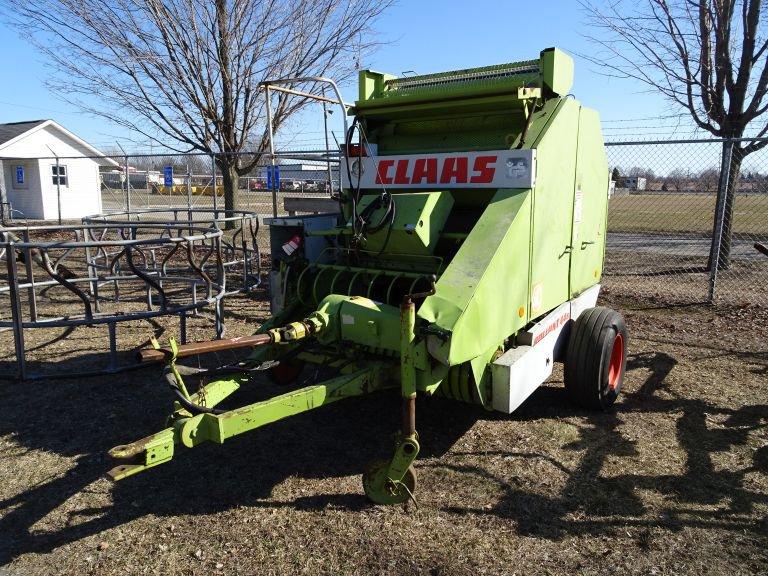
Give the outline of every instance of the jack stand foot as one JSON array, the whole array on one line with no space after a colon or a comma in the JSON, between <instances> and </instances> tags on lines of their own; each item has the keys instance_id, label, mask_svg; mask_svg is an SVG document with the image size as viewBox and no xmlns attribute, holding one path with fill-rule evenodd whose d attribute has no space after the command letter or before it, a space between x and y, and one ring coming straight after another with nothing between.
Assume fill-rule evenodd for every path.
<instances>
[{"instance_id":1,"label":"jack stand foot","mask_svg":"<svg viewBox=\"0 0 768 576\"><path fill-rule=\"evenodd\" d=\"M363 475L363 487L366 495L373 503L390 505L403 503L413 498L417 482L416 473L412 465L408 467L401 481L392 480L388 475L390 463L385 460L375 460L368 465Z\"/></svg>"},{"instance_id":2,"label":"jack stand foot","mask_svg":"<svg viewBox=\"0 0 768 576\"><path fill-rule=\"evenodd\" d=\"M416 474L412 465L419 451L419 444L415 432L409 436L401 437L391 461L379 460L370 463L363 475L363 485L366 496L376 504L400 504L410 499L415 501L414 494L416 486Z\"/></svg>"}]
</instances>

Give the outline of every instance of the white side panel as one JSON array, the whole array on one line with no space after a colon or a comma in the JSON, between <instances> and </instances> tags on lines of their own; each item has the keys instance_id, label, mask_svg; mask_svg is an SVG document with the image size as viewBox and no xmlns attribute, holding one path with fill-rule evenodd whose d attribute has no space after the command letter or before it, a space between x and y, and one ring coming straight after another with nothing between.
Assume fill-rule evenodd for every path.
<instances>
[{"instance_id":1,"label":"white side panel","mask_svg":"<svg viewBox=\"0 0 768 576\"><path fill-rule=\"evenodd\" d=\"M548 314L528 330L520 334L517 339L518 344L530 346L536 346L550 333L556 331L561 328L571 320L571 301L562 304Z\"/></svg>"},{"instance_id":2,"label":"white side panel","mask_svg":"<svg viewBox=\"0 0 768 576\"><path fill-rule=\"evenodd\" d=\"M492 364L492 382L493 388L492 405L495 410L507 413L511 413L521 404L551 375L555 358L555 350L564 328L569 323L568 322L557 323L557 327L548 331L535 345L521 345L506 352ZM557 320L554 314L550 314L540 324ZM568 307L570 303L566 303L562 306Z\"/></svg>"},{"instance_id":3,"label":"white side panel","mask_svg":"<svg viewBox=\"0 0 768 576\"><path fill-rule=\"evenodd\" d=\"M584 310L595 306L600 288L599 283L585 291L576 298L557 307L528 330L518 336L518 347L507 351L491 365L492 373L492 406L494 410L510 413L516 409L551 375L554 362L562 358L566 349L572 323Z\"/></svg>"},{"instance_id":4,"label":"white side panel","mask_svg":"<svg viewBox=\"0 0 768 576\"><path fill-rule=\"evenodd\" d=\"M551 375L554 361L553 356L553 346L557 335L553 333L549 335L535 347L522 346L508 351L492 364L492 375L493 389L492 406L494 410L510 413L516 409Z\"/></svg>"}]
</instances>

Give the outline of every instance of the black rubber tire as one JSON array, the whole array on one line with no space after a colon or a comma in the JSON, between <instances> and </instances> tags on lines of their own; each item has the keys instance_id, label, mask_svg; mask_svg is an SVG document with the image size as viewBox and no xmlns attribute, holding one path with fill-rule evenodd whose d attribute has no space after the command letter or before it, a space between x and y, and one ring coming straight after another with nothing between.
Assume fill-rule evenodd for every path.
<instances>
[{"instance_id":1,"label":"black rubber tire","mask_svg":"<svg viewBox=\"0 0 768 576\"><path fill-rule=\"evenodd\" d=\"M584 408L597 410L609 408L616 400L622 388L626 365L627 349L627 330L623 317L617 312L609 308L595 307L583 311L573 324L566 353L564 375L566 392L572 402Z\"/></svg>"}]
</instances>

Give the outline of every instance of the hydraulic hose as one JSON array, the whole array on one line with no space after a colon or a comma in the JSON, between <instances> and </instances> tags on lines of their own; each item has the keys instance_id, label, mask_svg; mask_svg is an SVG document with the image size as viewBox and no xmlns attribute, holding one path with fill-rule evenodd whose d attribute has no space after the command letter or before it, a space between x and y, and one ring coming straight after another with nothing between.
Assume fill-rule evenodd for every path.
<instances>
[{"instance_id":1,"label":"hydraulic hose","mask_svg":"<svg viewBox=\"0 0 768 576\"><path fill-rule=\"evenodd\" d=\"M387 246L396 214L396 208L394 199L391 193L385 189L378 197L368 204L362 212L358 214L358 204L361 198L361 186L363 147L367 140L365 133L357 117L355 117L346 135L345 150L348 159L345 163L351 192L349 196L352 207L352 239L354 247L357 249L368 233L375 233L388 226L387 235L380 251L379 256ZM355 184L350 168L349 156L352 140L356 130L359 135L358 158L359 168ZM384 212L375 224L370 221L376 211L384 207Z\"/></svg>"},{"instance_id":2,"label":"hydraulic hose","mask_svg":"<svg viewBox=\"0 0 768 576\"><path fill-rule=\"evenodd\" d=\"M202 413L215 414L221 414L227 411L196 404L190 401L185 395L179 386L171 366L166 366L163 371L163 376L170 387L176 396L179 403L193 415ZM199 370L181 366L177 366L176 369L179 373L186 372L186 375L193 375L203 372L215 374L242 373L242 370L235 368L230 368L211 370Z\"/></svg>"}]
</instances>

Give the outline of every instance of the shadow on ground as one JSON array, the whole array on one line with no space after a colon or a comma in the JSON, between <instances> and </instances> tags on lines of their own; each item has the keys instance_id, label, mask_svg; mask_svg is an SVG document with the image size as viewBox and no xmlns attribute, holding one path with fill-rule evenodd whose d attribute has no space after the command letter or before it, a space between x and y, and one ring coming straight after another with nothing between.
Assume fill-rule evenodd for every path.
<instances>
[{"instance_id":1,"label":"shadow on ground","mask_svg":"<svg viewBox=\"0 0 768 576\"><path fill-rule=\"evenodd\" d=\"M675 358L663 353L635 354L628 361L627 371L646 369L651 373L638 391L626 395L618 410L589 416L587 425L579 428L580 438L565 448L585 451L577 468L567 471L568 480L557 499L528 493L474 466L451 466L456 471L483 476L502 487L504 496L492 510L449 507L450 512L462 514L490 514L515 520L520 533L554 539L575 533L600 533L612 526L662 527L678 531L686 527L717 527L741 533L748 532L768 534L768 518L757 524L750 515L757 503L768 503L767 495L745 488L745 474L755 471L768 475L768 445L754 452L752 466L736 470L716 470L711 458L714 452L725 452L745 443L750 432L768 427L768 405L760 404L745 406L737 410L718 407L700 400L679 397L666 391L664 399L656 394L664 388L665 379L676 365ZM676 439L686 455L685 473L678 475L652 475L624 474L603 478L601 472L607 459L624 458L636 454L634 443L624 438L619 430L622 414L631 412L681 413L677 420ZM637 494L637 490L652 490L677 503L663 511L660 517L640 519L647 512ZM565 390L545 388L530 401L524 412L533 418L540 417L535 407L545 394L550 396L549 405L555 407ZM726 418L724 427L713 429L707 426L706 417L718 414ZM709 511L701 509L701 505L715 505L725 497L729 500L728 506ZM501 453L509 458L546 458L540 454ZM581 520L570 520L576 512L583 512Z\"/></svg>"},{"instance_id":2,"label":"shadow on ground","mask_svg":"<svg viewBox=\"0 0 768 576\"><path fill-rule=\"evenodd\" d=\"M368 460L388 454L399 417L399 400L392 394L349 400L275 424L227 442L225 446L204 445L178 454L171 462L111 487L113 505L81 511L57 532L40 532L32 529L37 522L98 479L113 465L104 454L111 447L160 429L170 397L155 368L113 377L24 383L0 383L0 434L12 436L22 447L76 458L76 466L0 503L0 565L24 553L45 553L65 544L147 515L162 516L210 514L240 506L285 506L313 510L331 505L355 510L369 506L361 494L318 494L283 503L269 500L272 488L288 477L324 478L359 474ZM757 449L750 469L715 470L711 454L745 443L748 433L768 423L768 405L751 405L733 411L665 391L665 377L675 368L676 359L663 353L632 355L627 370L649 373L639 390L625 396L617 411L589 416L569 406L561 387L543 387L513 416L519 421L579 416L579 438L565 449L584 451L576 468L570 469L553 460L553 464L567 472L566 486L552 497L533 494L474 465L462 465L460 452L444 464L439 457L479 419L496 420L510 417L436 398L418 402L418 424L427 462L419 464L483 476L499 484L504 495L492 509L445 508L449 514L490 514L514 521L521 533L556 540L570 534L602 534L616 525L661 526L674 530L689 526L715 526L738 532L764 533L768 526L746 518L757 502L766 502L766 497L745 487L744 476L751 471L768 472L768 447ZM675 412L681 414L677 421L677 441L687 456L683 474L655 476L636 474L600 477L605 459L632 457L636 447L618 431L623 412ZM640 519L645 511L636 491L651 488L677 501L677 507L651 519ZM726 418L724 427L713 429L705 424L706 414L719 414ZM726 493L729 504L714 511L702 511L700 505L719 502ZM510 458L546 458L545 454L503 451ZM680 504L690 504L690 509L681 512Z\"/></svg>"}]
</instances>

